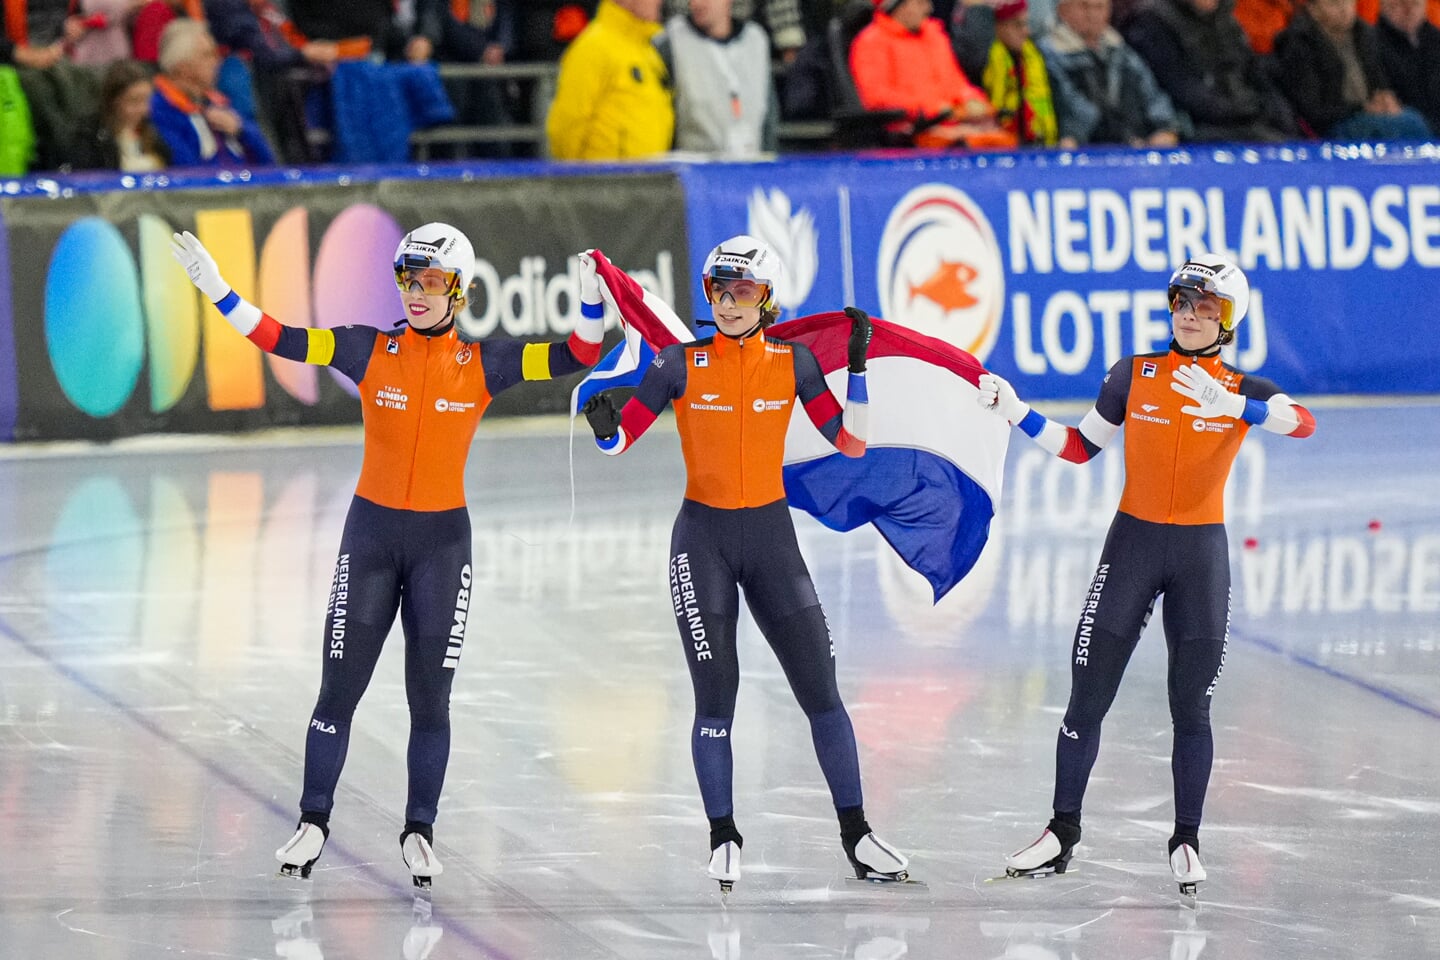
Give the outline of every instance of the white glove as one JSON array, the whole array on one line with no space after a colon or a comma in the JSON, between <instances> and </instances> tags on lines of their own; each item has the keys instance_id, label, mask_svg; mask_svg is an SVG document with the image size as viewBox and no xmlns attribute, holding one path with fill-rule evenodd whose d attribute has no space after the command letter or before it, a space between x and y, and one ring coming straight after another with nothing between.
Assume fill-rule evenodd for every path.
<instances>
[{"instance_id":1,"label":"white glove","mask_svg":"<svg viewBox=\"0 0 1440 960\"><path fill-rule=\"evenodd\" d=\"M1182 407L1180 412L1199 418L1213 418L1220 416L1238 419L1244 414L1246 399L1239 394L1228 391L1206 370L1197 363L1179 367L1173 374L1171 389L1199 405Z\"/></svg>"},{"instance_id":2,"label":"white glove","mask_svg":"<svg viewBox=\"0 0 1440 960\"><path fill-rule=\"evenodd\" d=\"M596 270L596 264L593 256L594 250L587 250L577 255L580 265L580 291L581 301L587 303L597 303L602 301L599 281Z\"/></svg>"},{"instance_id":3,"label":"white glove","mask_svg":"<svg viewBox=\"0 0 1440 960\"><path fill-rule=\"evenodd\" d=\"M978 382L979 390L978 401L979 405L1000 415L1013 425L1022 420L1030 411L1030 406L1019 399L1012 386L1003 378L988 372L980 375Z\"/></svg>"},{"instance_id":4,"label":"white glove","mask_svg":"<svg viewBox=\"0 0 1440 960\"><path fill-rule=\"evenodd\" d=\"M185 270L193 284L214 304L222 300L231 292L231 286L224 281L214 260L197 237L187 231L182 234L172 234L171 253Z\"/></svg>"}]
</instances>

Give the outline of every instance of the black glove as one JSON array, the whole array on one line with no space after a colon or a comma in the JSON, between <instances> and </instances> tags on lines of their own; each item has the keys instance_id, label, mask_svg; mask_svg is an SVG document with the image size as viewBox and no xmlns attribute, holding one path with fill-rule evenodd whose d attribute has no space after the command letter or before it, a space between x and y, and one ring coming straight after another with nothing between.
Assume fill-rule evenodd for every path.
<instances>
[{"instance_id":1,"label":"black glove","mask_svg":"<svg viewBox=\"0 0 1440 960\"><path fill-rule=\"evenodd\" d=\"M850 373L863 373L866 369L866 355L873 331L872 323L868 314L858 308L846 307L843 312L851 319L851 331L848 342L848 369Z\"/></svg>"},{"instance_id":2,"label":"black glove","mask_svg":"<svg viewBox=\"0 0 1440 960\"><path fill-rule=\"evenodd\" d=\"M598 393L590 398L583 406L582 410L596 438L607 442L616 436L621 422L621 416L606 393Z\"/></svg>"}]
</instances>

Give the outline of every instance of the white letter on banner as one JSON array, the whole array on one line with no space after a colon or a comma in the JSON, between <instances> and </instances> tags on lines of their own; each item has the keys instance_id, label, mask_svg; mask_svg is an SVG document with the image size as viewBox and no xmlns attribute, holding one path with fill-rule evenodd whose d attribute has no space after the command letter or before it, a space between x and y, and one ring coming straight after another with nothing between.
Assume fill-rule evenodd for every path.
<instances>
[{"instance_id":1,"label":"white letter on banner","mask_svg":"<svg viewBox=\"0 0 1440 960\"><path fill-rule=\"evenodd\" d=\"M497 271L488 260L477 258L475 264L475 273L476 283L484 292L484 313L473 322L464 326L467 335L479 339L493 335L500 317L501 281ZM471 304L467 304L465 313L469 314Z\"/></svg>"},{"instance_id":2,"label":"white letter on banner","mask_svg":"<svg viewBox=\"0 0 1440 960\"><path fill-rule=\"evenodd\" d=\"M1115 272L1124 267L1130 257L1131 237L1128 208L1124 198L1114 190L1103 189L1093 191L1090 195L1089 222L1093 268L1096 272Z\"/></svg>"},{"instance_id":3,"label":"white letter on banner","mask_svg":"<svg viewBox=\"0 0 1440 960\"><path fill-rule=\"evenodd\" d=\"M1303 198L1298 188L1285 186L1281 192L1282 231L1286 269L1295 270L1301 266L1300 247L1304 248L1305 266L1316 271L1327 267L1325 251L1325 223L1322 190L1318 187L1308 188Z\"/></svg>"},{"instance_id":4,"label":"white letter on banner","mask_svg":"<svg viewBox=\"0 0 1440 960\"><path fill-rule=\"evenodd\" d=\"M1171 336L1171 327L1168 298L1166 290L1145 290L1136 292L1132 305L1133 319L1134 353L1148 353L1167 344ZM1155 321L1150 317L1157 312L1163 318Z\"/></svg>"},{"instance_id":5,"label":"white letter on banner","mask_svg":"<svg viewBox=\"0 0 1440 960\"><path fill-rule=\"evenodd\" d=\"M1227 246L1226 217L1224 194L1222 188L1208 188L1205 193L1208 221L1208 252L1232 261L1237 259L1236 254Z\"/></svg>"},{"instance_id":6,"label":"white letter on banner","mask_svg":"<svg viewBox=\"0 0 1440 960\"><path fill-rule=\"evenodd\" d=\"M512 337L520 337L532 332L531 327L534 293L527 277L530 257L522 257L518 274L505 278L499 285L499 303L501 328ZM517 297L519 301L519 309L515 308Z\"/></svg>"},{"instance_id":7,"label":"white letter on banner","mask_svg":"<svg viewBox=\"0 0 1440 960\"><path fill-rule=\"evenodd\" d=\"M1090 270L1090 257L1085 251L1075 251L1074 243L1086 240L1086 228L1084 223L1075 216L1086 204L1086 194L1079 190L1065 189L1055 191L1053 195L1055 248L1056 262L1060 269L1069 273L1082 273Z\"/></svg>"},{"instance_id":8,"label":"white letter on banner","mask_svg":"<svg viewBox=\"0 0 1440 960\"><path fill-rule=\"evenodd\" d=\"M1083 372L1088 365L1093 351L1094 332L1089 311L1084 301L1074 291L1062 291L1051 298L1046 306L1042 321L1042 343L1046 356L1057 371L1066 374L1077 374ZM1073 349L1067 352L1064 348L1061 336L1061 322L1065 315L1074 316L1075 342Z\"/></svg>"},{"instance_id":9,"label":"white letter on banner","mask_svg":"<svg viewBox=\"0 0 1440 960\"><path fill-rule=\"evenodd\" d=\"M579 276L578 258L567 258L567 269L565 273L557 275L545 283L544 302L549 331L556 334L567 334L573 331L580 313ZM563 310L560 301L563 296L565 305Z\"/></svg>"},{"instance_id":10,"label":"white letter on banner","mask_svg":"<svg viewBox=\"0 0 1440 960\"><path fill-rule=\"evenodd\" d=\"M1265 363L1268 357L1268 345L1263 292L1252 287L1249 306L1241 328L1246 344L1243 351L1239 351L1236 366L1246 372L1257 370Z\"/></svg>"},{"instance_id":11,"label":"white letter on banner","mask_svg":"<svg viewBox=\"0 0 1440 960\"><path fill-rule=\"evenodd\" d=\"M1204 201L1196 191L1188 188L1179 188L1166 191L1166 233L1168 238L1170 265L1177 267L1196 255L1206 252L1204 237L1206 214ZM1137 263L1139 254L1137 241Z\"/></svg>"},{"instance_id":12,"label":"white letter on banner","mask_svg":"<svg viewBox=\"0 0 1440 960\"><path fill-rule=\"evenodd\" d=\"M1368 208L1364 198L1355 188L1347 186L1330 186L1327 190L1328 249L1331 269L1353 269L1364 263L1369 253L1371 234ZM1354 219L1353 240L1347 245L1346 238L1351 233L1347 221Z\"/></svg>"},{"instance_id":13,"label":"white letter on banner","mask_svg":"<svg viewBox=\"0 0 1440 960\"><path fill-rule=\"evenodd\" d=\"M1122 351L1120 325L1121 315L1130 305L1130 294L1125 291L1093 291L1087 297L1091 311L1100 313L1102 333L1102 348L1105 366L1107 370L1121 358Z\"/></svg>"},{"instance_id":14,"label":"white letter on banner","mask_svg":"<svg viewBox=\"0 0 1440 960\"><path fill-rule=\"evenodd\" d=\"M1409 214L1413 254L1417 264L1427 267L1440 266L1440 250L1430 242L1440 233L1440 217L1428 212L1428 208L1440 205L1440 187L1433 185L1411 186L1409 193Z\"/></svg>"},{"instance_id":15,"label":"white letter on banner","mask_svg":"<svg viewBox=\"0 0 1440 960\"><path fill-rule=\"evenodd\" d=\"M1269 190L1265 188L1253 188L1247 191L1240 236L1239 266L1246 270L1251 270L1257 265L1261 256L1265 258L1268 269L1275 270L1281 269L1283 262L1282 248L1278 220Z\"/></svg>"},{"instance_id":16,"label":"white letter on banner","mask_svg":"<svg viewBox=\"0 0 1440 960\"><path fill-rule=\"evenodd\" d=\"M1045 358L1033 350L1031 302L1028 293L1015 293L1012 298L1012 304L1010 313L1015 343L1015 357L1017 368L1023 373L1034 375L1043 374L1048 370Z\"/></svg>"},{"instance_id":17,"label":"white letter on banner","mask_svg":"<svg viewBox=\"0 0 1440 960\"><path fill-rule=\"evenodd\" d=\"M1404 189L1397 185L1386 185L1378 188L1371 197L1371 218L1376 232L1387 241L1387 246L1381 247L1377 245L1373 253L1375 265L1381 269L1397 269L1405 263L1409 256L1409 237L1405 226L1391 211L1391 207L1401 207L1405 201Z\"/></svg>"},{"instance_id":18,"label":"white letter on banner","mask_svg":"<svg viewBox=\"0 0 1440 960\"><path fill-rule=\"evenodd\" d=\"M1134 249L1134 259L1137 266L1148 272L1163 272L1172 269L1165 253L1152 248L1151 241L1162 237L1166 225L1151 213L1160 208L1164 201L1162 191L1147 188L1130 191L1130 204Z\"/></svg>"},{"instance_id":19,"label":"white letter on banner","mask_svg":"<svg viewBox=\"0 0 1440 960\"><path fill-rule=\"evenodd\" d=\"M1033 196L1033 207L1028 201L1027 194L1012 190L1008 195L1010 266L1012 274L1024 274L1032 269L1040 274L1053 271L1052 242L1050 227L1050 199L1048 193L1037 191Z\"/></svg>"}]
</instances>

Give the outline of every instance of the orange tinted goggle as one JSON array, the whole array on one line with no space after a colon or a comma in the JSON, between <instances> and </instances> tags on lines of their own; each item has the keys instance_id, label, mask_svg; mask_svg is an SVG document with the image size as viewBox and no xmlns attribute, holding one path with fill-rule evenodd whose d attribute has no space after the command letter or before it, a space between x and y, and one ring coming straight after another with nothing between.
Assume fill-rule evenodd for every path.
<instances>
[{"instance_id":1,"label":"orange tinted goggle","mask_svg":"<svg viewBox=\"0 0 1440 960\"><path fill-rule=\"evenodd\" d=\"M1178 288L1171 302L1171 312L1177 312L1183 307L1187 307L1198 313L1199 306L1206 301L1213 301L1223 314L1223 301L1213 294L1189 288Z\"/></svg>"},{"instance_id":2,"label":"orange tinted goggle","mask_svg":"<svg viewBox=\"0 0 1440 960\"><path fill-rule=\"evenodd\" d=\"M717 305L724 296L729 295L737 307L744 308L763 306L771 297L771 285L747 279L729 279L706 276L703 281L704 290L707 301Z\"/></svg>"},{"instance_id":3,"label":"orange tinted goggle","mask_svg":"<svg viewBox=\"0 0 1440 960\"><path fill-rule=\"evenodd\" d=\"M417 285L422 293L429 295L443 295L451 293L459 285L459 273L432 267L419 269L399 267L395 271L397 287L404 293L409 292Z\"/></svg>"}]
</instances>

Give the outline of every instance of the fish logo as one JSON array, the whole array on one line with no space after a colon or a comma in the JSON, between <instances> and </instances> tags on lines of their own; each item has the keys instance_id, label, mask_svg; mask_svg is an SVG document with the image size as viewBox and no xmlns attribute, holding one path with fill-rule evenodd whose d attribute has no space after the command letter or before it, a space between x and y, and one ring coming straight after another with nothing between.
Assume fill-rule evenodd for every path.
<instances>
[{"instance_id":1,"label":"fish logo","mask_svg":"<svg viewBox=\"0 0 1440 960\"><path fill-rule=\"evenodd\" d=\"M968 194L948 184L929 183L909 191L892 209L881 237L877 265L877 283L882 317L957 346L984 362L996 343L1003 311L1005 275L1001 249L987 216Z\"/></svg>"},{"instance_id":2,"label":"fish logo","mask_svg":"<svg viewBox=\"0 0 1440 960\"><path fill-rule=\"evenodd\" d=\"M909 293L912 300L918 296L924 297L947 311L969 308L974 306L980 301L969 292L968 287L978 276L977 270L966 264L942 259L935 271L919 285L910 284Z\"/></svg>"}]
</instances>

